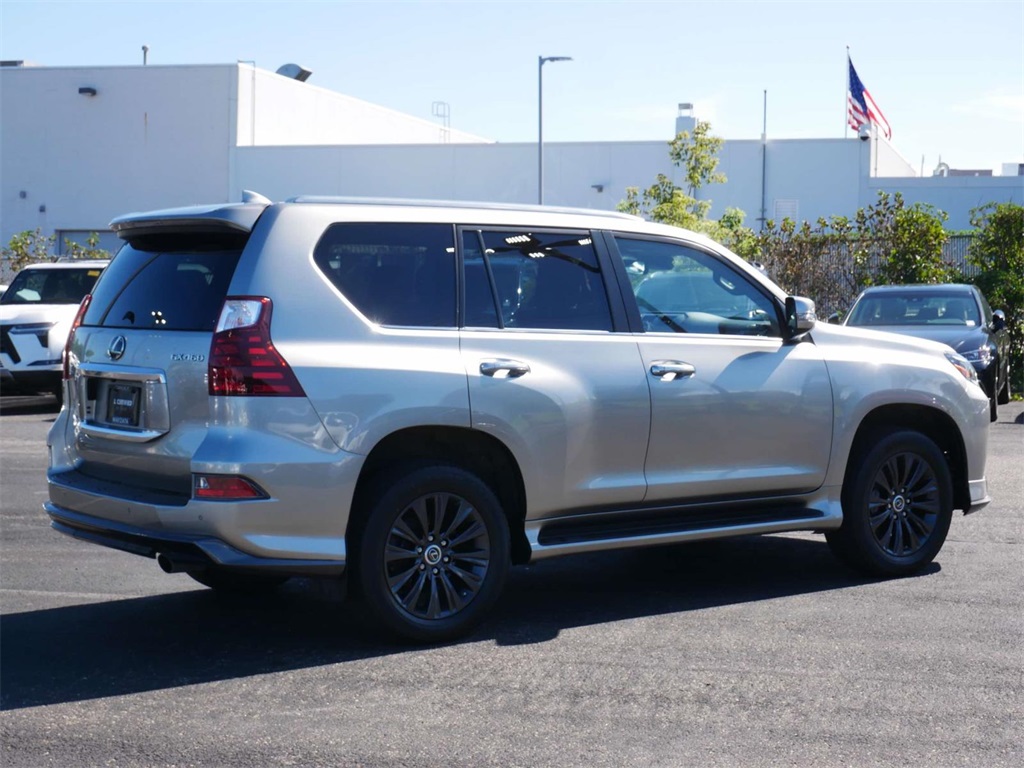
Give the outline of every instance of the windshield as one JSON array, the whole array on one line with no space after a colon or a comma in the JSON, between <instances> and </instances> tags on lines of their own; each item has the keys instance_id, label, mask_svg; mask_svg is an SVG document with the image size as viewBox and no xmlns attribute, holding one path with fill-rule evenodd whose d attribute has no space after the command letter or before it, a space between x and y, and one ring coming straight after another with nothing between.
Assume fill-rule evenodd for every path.
<instances>
[{"instance_id":1,"label":"windshield","mask_svg":"<svg viewBox=\"0 0 1024 768\"><path fill-rule=\"evenodd\" d=\"M975 327L980 324L980 312L976 303L968 293L932 292L889 292L864 295L855 305L846 324L853 326L964 326Z\"/></svg>"},{"instance_id":2,"label":"windshield","mask_svg":"<svg viewBox=\"0 0 1024 768\"><path fill-rule=\"evenodd\" d=\"M0 298L1 304L21 304L78 305L90 291L102 271L101 266L87 268L27 268L18 273L7 290Z\"/></svg>"}]
</instances>

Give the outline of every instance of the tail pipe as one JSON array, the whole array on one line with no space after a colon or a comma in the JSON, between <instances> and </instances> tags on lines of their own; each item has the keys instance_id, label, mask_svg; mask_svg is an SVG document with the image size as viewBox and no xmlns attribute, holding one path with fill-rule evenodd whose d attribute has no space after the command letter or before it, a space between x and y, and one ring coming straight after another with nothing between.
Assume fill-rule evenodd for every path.
<instances>
[{"instance_id":1,"label":"tail pipe","mask_svg":"<svg viewBox=\"0 0 1024 768\"><path fill-rule=\"evenodd\" d=\"M199 570L209 566L209 562L203 559L193 556L185 555L177 553L171 554L161 552L156 555L157 564L167 574Z\"/></svg>"}]
</instances>

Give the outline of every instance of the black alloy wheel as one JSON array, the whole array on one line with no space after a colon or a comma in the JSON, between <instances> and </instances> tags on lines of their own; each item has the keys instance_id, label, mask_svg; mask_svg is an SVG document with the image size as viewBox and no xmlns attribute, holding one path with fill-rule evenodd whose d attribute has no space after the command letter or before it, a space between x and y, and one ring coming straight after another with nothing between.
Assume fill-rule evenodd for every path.
<instances>
[{"instance_id":1,"label":"black alloy wheel","mask_svg":"<svg viewBox=\"0 0 1024 768\"><path fill-rule=\"evenodd\" d=\"M952 519L952 483L950 469L945 457L933 441L919 432L908 430L889 430L877 432L860 441L860 446L850 460L842 494L843 522L840 528L826 533L826 539L837 556L861 572L875 576L902 576L918 571L933 560L943 545Z\"/></svg>"},{"instance_id":2,"label":"black alloy wheel","mask_svg":"<svg viewBox=\"0 0 1024 768\"><path fill-rule=\"evenodd\" d=\"M510 539L508 521L495 494L480 478L462 468L446 465L398 467L376 479L367 493L350 552L355 589L375 619L398 636L415 641L438 642L464 635L477 625L500 594L510 566Z\"/></svg>"}]
</instances>

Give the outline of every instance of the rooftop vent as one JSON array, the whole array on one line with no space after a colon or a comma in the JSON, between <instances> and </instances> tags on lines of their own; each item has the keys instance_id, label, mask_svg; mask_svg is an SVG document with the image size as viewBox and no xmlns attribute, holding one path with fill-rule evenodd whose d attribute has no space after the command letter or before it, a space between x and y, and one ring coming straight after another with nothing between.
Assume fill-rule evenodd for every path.
<instances>
[{"instance_id":1,"label":"rooftop vent","mask_svg":"<svg viewBox=\"0 0 1024 768\"><path fill-rule=\"evenodd\" d=\"M276 70L277 74L303 82L305 82L313 72L295 63L288 63L283 65Z\"/></svg>"}]
</instances>

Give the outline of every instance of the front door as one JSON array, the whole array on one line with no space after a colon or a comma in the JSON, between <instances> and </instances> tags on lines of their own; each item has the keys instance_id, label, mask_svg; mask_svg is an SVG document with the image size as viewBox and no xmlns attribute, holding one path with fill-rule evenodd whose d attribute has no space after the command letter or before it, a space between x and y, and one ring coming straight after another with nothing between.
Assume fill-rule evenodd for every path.
<instances>
[{"instance_id":1,"label":"front door","mask_svg":"<svg viewBox=\"0 0 1024 768\"><path fill-rule=\"evenodd\" d=\"M827 369L813 342L790 343L783 340L778 302L754 281L712 251L672 241L616 236L615 241L633 288L645 332L635 334L651 392L652 408L651 431L645 467L648 502L696 502L810 492L822 484L828 466L832 431L832 394Z\"/></svg>"}]
</instances>

